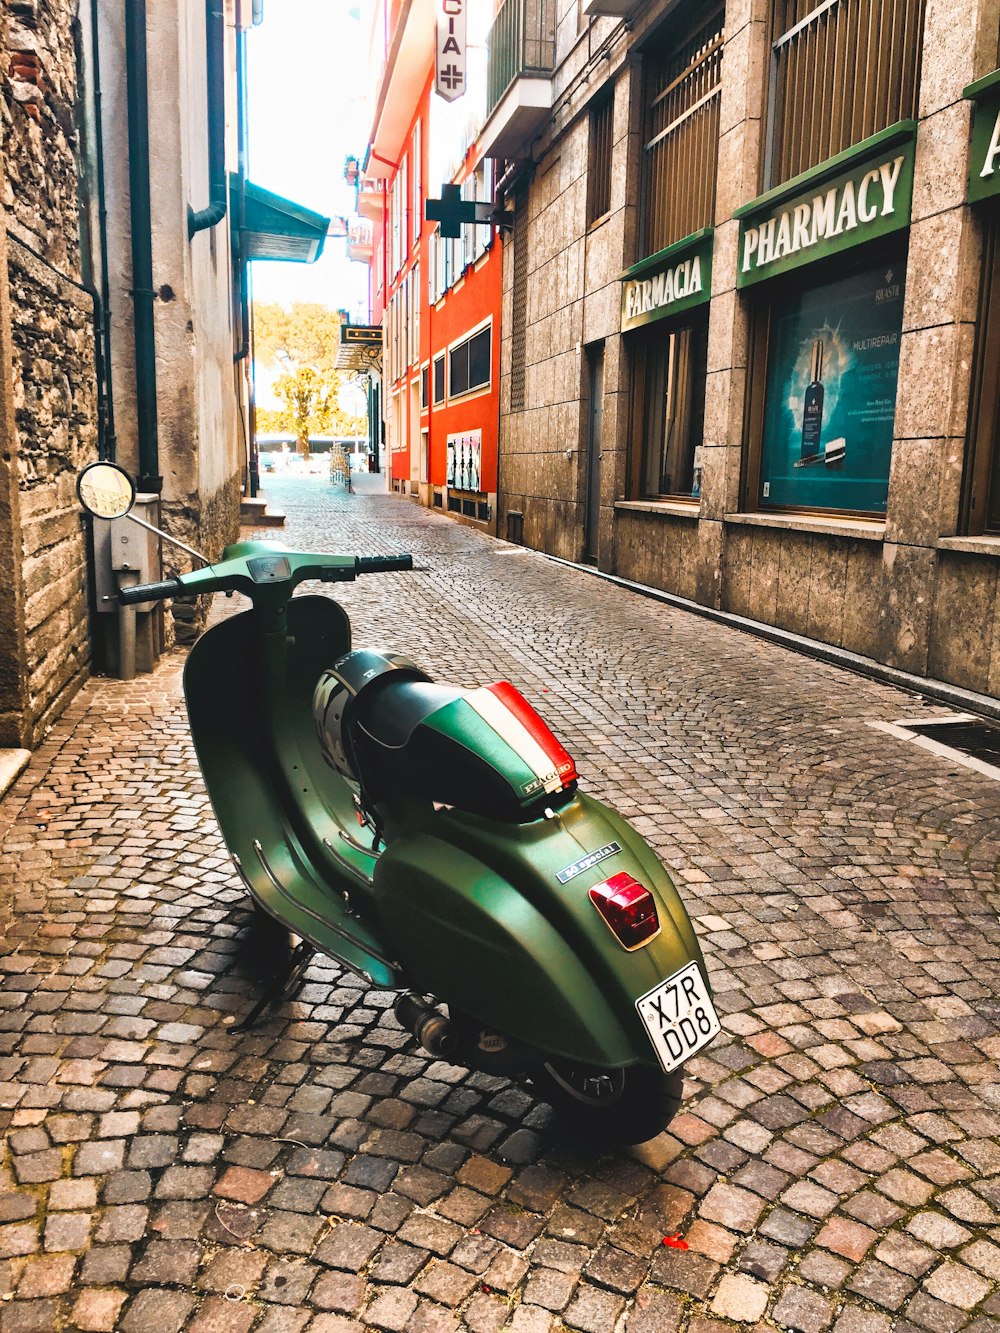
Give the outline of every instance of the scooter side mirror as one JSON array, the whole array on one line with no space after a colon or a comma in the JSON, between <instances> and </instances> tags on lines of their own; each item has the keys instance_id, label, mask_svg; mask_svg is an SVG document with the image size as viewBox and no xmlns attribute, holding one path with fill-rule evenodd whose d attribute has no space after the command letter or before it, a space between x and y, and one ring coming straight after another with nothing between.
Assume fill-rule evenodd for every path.
<instances>
[{"instance_id":1,"label":"scooter side mirror","mask_svg":"<svg viewBox=\"0 0 1000 1333\"><path fill-rule=\"evenodd\" d=\"M77 482L78 495L83 508L94 517L110 520L123 517L128 514L134 505L136 492L134 483L124 469L110 462L100 461L87 466L80 475Z\"/></svg>"}]
</instances>

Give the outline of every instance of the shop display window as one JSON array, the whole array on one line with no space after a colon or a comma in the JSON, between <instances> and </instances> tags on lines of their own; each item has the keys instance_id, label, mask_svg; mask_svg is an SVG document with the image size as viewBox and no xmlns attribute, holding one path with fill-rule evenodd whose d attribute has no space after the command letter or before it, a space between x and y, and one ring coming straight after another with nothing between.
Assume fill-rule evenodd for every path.
<instances>
[{"instance_id":1,"label":"shop display window","mask_svg":"<svg viewBox=\"0 0 1000 1333\"><path fill-rule=\"evenodd\" d=\"M981 292L972 407L970 418L970 446L964 500L963 527L969 535L1000 534L1000 218L993 217L985 236L983 279Z\"/></svg>"},{"instance_id":2,"label":"shop display window","mask_svg":"<svg viewBox=\"0 0 1000 1333\"><path fill-rule=\"evenodd\" d=\"M707 347L707 319L701 311L696 317L677 324L658 323L636 335L637 343L633 400L634 422L633 439L638 442L638 453L634 460L632 494L635 499L691 499L700 496L700 470L697 451L703 435Z\"/></svg>"},{"instance_id":3,"label":"shop display window","mask_svg":"<svg viewBox=\"0 0 1000 1333\"><path fill-rule=\"evenodd\" d=\"M773 288L768 306L760 312L754 354L754 407L751 434L759 443L751 471L749 500L761 508L884 516L887 504L905 280L905 257L897 248L880 261L844 275L825 269L826 280L805 285L803 272Z\"/></svg>"}]
</instances>

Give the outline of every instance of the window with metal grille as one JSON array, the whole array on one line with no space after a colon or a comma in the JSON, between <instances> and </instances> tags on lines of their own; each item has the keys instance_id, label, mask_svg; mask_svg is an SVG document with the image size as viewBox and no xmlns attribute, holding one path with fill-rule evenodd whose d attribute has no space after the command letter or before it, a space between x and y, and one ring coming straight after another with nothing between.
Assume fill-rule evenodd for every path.
<instances>
[{"instance_id":1,"label":"window with metal grille","mask_svg":"<svg viewBox=\"0 0 1000 1333\"><path fill-rule=\"evenodd\" d=\"M900 120L916 117L919 79L919 53L924 20L925 0L784 0L772 0L772 60L769 100L769 128L763 185L765 189L789 179Z\"/></svg>"},{"instance_id":2,"label":"window with metal grille","mask_svg":"<svg viewBox=\"0 0 1000 1333\"><path fill-rule=\"evenodd\" d=\"M706 21L704 4L688 4L668 26L668 36L645 51L644 196L648 204L641 224L642 255L652 254L714 223L724 29L724 5L714 5Z\"/></svg>"},{"instance_id":3,"label":"window with metal grille","mask_svg":"<svg viewBox=\"0 0 1000 1333\"><path fill-rule=\"evenodd\" d=\"M523 410L525 403L526 365L526 326L528 255L527 251L528 225L527 192L523 191L516 197L511 241L513 252L511 338L511 411Z\"/></svg>"},{"instance_id":4,"label":"window with metal grille","mask_svg":"<svg viewBox=\"0 0 1000 1333\"><path fill-rule=\"evenodd\" d=\"M632 491L635 498L696 498L700 493L700 473L696 452L703 433L707 357L707 318L703 310L682 324L669 327L659 322L644 332L636 350L634 415L639 428L635 435L641 451L636 461Z\"/></svg>"},{"instance_id":5,"label":"window with metal grille","mask_svg":"<svg viewBox=\"0 0 1000 1333\"><path fill-rule=\"evenodd\" d=\"M449 351L449 396L454 397L488 385L490 381L490 349L491 327L487 326Z\"/></svg>"},{"instance_id":6,"label":"window with metal grille","mask_svg":"<svg viewBox=\"0 0 1000 1333\"><path fill-rule=\"evenodd\" d=\"M613 111L613 97L609 92L595 105L590 114L587 224L591 224L606 214L610 210L611 192Z\"/></svg>"}]
</instances>

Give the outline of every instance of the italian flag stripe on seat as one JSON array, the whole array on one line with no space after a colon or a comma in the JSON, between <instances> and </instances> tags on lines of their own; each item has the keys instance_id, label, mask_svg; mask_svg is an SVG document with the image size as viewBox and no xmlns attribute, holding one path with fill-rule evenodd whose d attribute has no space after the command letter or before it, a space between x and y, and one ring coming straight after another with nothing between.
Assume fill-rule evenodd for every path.
<instances>
[{"instance_id":1,"label":"italian flag stripe on seat","mask_svg":"<svg viewBox=\"0 0 1000 1333\"><path fill-rule=\"evenodd\" d=\"M577 778L574 761L546 724L510 682L498 682L492 685L473 690L464 699L533 772L546 792L556 792Z\"/></svg>"}]
</instances>

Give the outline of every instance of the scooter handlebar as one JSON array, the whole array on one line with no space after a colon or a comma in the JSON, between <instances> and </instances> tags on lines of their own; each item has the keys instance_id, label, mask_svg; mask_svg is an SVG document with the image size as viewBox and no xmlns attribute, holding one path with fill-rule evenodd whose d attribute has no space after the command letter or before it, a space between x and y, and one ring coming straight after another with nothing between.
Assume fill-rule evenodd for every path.
<instances>
[{"instance_id":1,"label":"scooter handlebar","mask_svg":"<svg viewBox=\"0 0 1000 1333\"><path fill-rule=\"evenodd\" d=\"M413 558L411 554L402 554L395 556L380 556L356 557L356 570L357 574L413 570Z\"/></svg>"},{"instance_id":2,"label":"scooter handlebar","mask_svg":"<svg viewBox=\"0 0 1000 1333\"><path fill-rule=\"evenodd\" d=\"M184 593L184 586L179 579L173 578L162 581L126 586L119 589L117 595L117 599L121 605L135 604L168 598Z\"/></svg>"}]
</instances>

